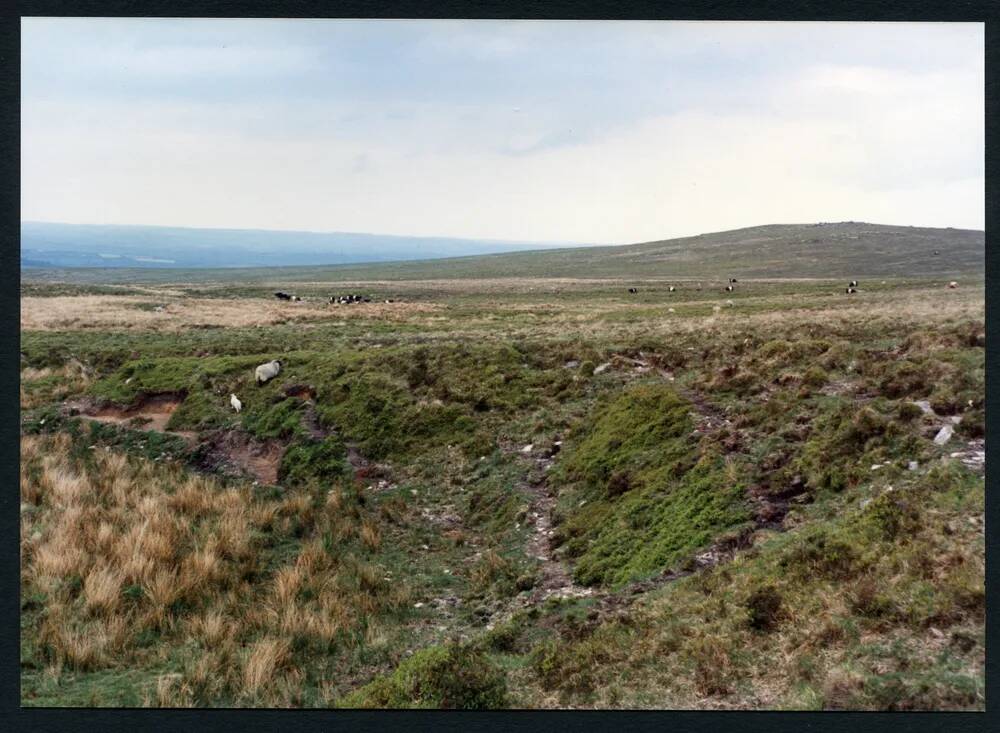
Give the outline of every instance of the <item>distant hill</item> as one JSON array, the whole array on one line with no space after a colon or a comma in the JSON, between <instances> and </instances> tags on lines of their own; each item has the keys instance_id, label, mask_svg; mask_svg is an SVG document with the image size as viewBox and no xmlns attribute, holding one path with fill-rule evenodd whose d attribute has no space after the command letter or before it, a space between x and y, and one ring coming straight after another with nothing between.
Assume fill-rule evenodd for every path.
<instances>
[{"instance_id":1,"label":"distant hill","mask_svg":"<svg viewBox=\"0 0 1000 733\"><path fill-rule=\"evenodd\" d=\"M201 271L164 270L155 274L142 270L77 272L53 270L37 270L36 279L57 280L85 279L90 282L247 280L314 281L504 277L649 278L742 278L794 277L805 278L934 277L985 273L985 232L945 228L925 228L845 222L841 223L770 225L632 245L579 247L421 261L345 265L326 267Z\"/></svg>"},{"instance_id":2,"label":"distant hill","mask_svg":"<svg viewBox=\"0 0 1000 733\"><path fill-rule=\"evenodd\" d=\"M262 267L306 265L329 265L452 257L524 250L535 250L567 245L556 243L399 236L339 232L325 233L290 231L186 228L143 226L105 226L34 222L21 222L21 267L179 268Z\"/></svg>"}]
</instances>

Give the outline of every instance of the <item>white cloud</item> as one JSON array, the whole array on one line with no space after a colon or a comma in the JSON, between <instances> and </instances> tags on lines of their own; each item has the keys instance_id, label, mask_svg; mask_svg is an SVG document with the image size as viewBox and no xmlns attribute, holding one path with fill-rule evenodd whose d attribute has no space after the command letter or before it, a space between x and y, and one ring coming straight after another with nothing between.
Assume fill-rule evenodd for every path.
<instances>
[{"instance_id":1,"label":"white cloud","mask_svg":"<svg viewBox=\"0 0 1000 733\"><path fill-rule=\"evenodd\" d=\"M794 64L764 73L749 86L733 80L698 80L697 103L680 103L677 112L623 118L583 136L552 107L526 101L520 110L487 101L438 104L433 97L411 102L333 96L291 100L267 95L238 101L69 99L26 94L22 108L22 218L79 222L277 228L601 242L640 241L772 222L858 220L888 223L982 228L984 221L984 113L982 60L973 55L971 63L950 61L927 68L897 68L846 57L840 63ZM224 53L208 49L187 60L175 47L120 57L151 75L164 66L234 73L253 65L254 48L245 45ZM481 56L506 59L534 40L535 27L480 47ZM262 60L291 71L314 62L311 55L293 49ZM459 56L479 31L442 43ZM738 29L728 25L724 37L739 38ZM728 103L735 93L744 95L740 106ZM779 29L767 29L768 38L780 37ZM893 28L896 44L905 29Z\"/></svg>"}]
</instances>

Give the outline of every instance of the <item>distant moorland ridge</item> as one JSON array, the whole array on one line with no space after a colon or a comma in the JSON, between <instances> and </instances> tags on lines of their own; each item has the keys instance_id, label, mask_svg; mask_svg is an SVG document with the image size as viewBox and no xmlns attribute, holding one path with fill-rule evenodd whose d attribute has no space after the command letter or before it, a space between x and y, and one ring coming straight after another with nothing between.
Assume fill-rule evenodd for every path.
<instances>
[{"instance_id":1,"label":"distant moorland ridge","mask_svg":"<svg viewBox=\"0 0 1000 733\"><path fill-rule=\"evenodd\" d=\"M717 278L731 276L748 278L931 277L966 274L983 275L985 254L985 231L884 225L855 222L807 224L774 224L681 238L626 245L575 247L423 260L304 267L212 269L180 269L100 268L86 269L44 268L23 270L22 278L33 280L63 280L83 282L199 282L226 280L336 281L506 277L645 278Z\"/></svg>"}]
</instances>

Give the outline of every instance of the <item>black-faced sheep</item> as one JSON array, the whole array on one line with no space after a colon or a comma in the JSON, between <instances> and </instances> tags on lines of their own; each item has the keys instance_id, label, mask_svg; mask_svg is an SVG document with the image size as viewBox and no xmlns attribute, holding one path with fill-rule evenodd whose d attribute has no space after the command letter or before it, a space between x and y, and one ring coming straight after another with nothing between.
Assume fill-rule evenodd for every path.
<instances>
[{"instance_id":1,"label":"black-faced sheep","mask_svg":"<svg viewBox=\"0 0 1000 733\"><path fill-rule=\"evenodd\" d=\"M274 360L257 366L255 372L255 378L258 385L262 385L279 374L281 370L281 362L278 360Z\"/></svg>"}]
</instances>

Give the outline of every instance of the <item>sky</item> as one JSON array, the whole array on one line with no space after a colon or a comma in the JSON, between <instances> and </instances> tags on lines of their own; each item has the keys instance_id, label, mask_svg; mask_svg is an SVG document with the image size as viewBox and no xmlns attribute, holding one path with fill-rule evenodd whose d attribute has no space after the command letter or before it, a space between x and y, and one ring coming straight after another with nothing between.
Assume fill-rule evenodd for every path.
<instances>
[{"instance_id":1,"label":"sky","mask_svg":"<svg viewBox=\"0 0 1000 733\"><path fill-rule=\"evenodd\" d=\"M363 232L557 242L630 243L765 224L852 220L905 225L984 229L984 30L979 23L840 23L561 21L409 21L23 18L22 23L21 217L31 221Z\"/></svg>"}]
</instances>

